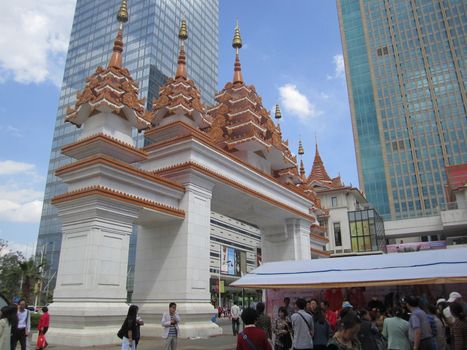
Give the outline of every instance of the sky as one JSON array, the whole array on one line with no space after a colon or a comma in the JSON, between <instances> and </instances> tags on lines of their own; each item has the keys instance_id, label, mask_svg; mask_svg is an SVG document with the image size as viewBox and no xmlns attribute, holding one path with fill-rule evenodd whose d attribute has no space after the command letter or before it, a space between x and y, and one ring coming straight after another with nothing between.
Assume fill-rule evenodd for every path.
<instances>
[{"instance_id":1,"label":"sky","mask_svg":"<svg viewBox=\"0 0 467 350\"><path fill-rule=\"evenodd\" d=\"M298 139L302 140L305 150L303 158L308 174L311 169L315 152L315 140L317 140L321 157L330 176L334 177L340 175L345 183L358 186L357 172L336 5L334 0L296 0L292 1L274 0L220 0L220 33L219 90L233 77L234 50L231 45L235 23L238 18L243 42L240 56L245 84L254 84L266 108L272 110L277 102L282 110L281 126L283 137L289 139L290 151L297 153ZM17 0L1 1L0 42L0 238L9 241L10 248L32 254L38 233L43 196L62 77L76 0Z\"/></svg>"}]
</instances>

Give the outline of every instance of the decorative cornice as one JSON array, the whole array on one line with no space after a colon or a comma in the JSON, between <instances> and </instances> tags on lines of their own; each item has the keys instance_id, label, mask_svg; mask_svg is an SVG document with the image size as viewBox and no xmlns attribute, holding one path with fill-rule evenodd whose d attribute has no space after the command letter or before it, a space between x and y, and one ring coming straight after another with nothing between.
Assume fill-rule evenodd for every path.
<instances>
[{"instance_id":1,"label":"decorative cornice","mask_svg":"<svg viewBox=\"0 0 467 350\"><path fill-rule=\"evenodd\" d=\"M310 215L284 204L283 203L266 196L259 192L249 188L246 186L240 183L203 166L198 164L195 162L190 161L160 169L154 172L157 174L166 176L172 173L190 169L190 170L194 170L224 183L262 200L269 203L282 208L286 210L304 218L311 221L315 221L315 217Z\"/></svg>"},{"instance_id":2,"label":"decorative cornice","mask_svg":"<svg viewBox=\"0 0 467 350\"><path fill-rule=\"evenodd\" d=\"M310 248L311 252L324 257L328 257L332 254L331 253L327 251L323 251L312 247Z\"/></svg>"},{"instance_id":3,"label":"decorative cornice","mask_svg":"<svg viewBox=\"0 0 467 350\"><path fill-rule=\"evenodd\" d=\"M153 172L148 171L129 165L114 158L104 155L95 155L69 164L57 169L55 175L60 176L78 169L95 165L105 165L127 172L145 179L171 188L185 193L185 187L175 181L159 176Z\"/></svg>"},{"instance_id":4,"label":"decorative cornice","mask_svg":"<svg viewBox=\"0 0 467 350\"><path fill-rule=\"evenodd\" d=\"M101 133L97 133L97 134L81 139L71 144L62 147L62 153L68 153L72 151L80 148L84 146L89 145L95 142L103 142L118 148L125 151L132 153L137 156L146 159L148 155L144 150L139 149L128 143L123 142L117 139L106 134Z\"/></svg>"},{"instance_id":5,"label":"decorative cornice","mask_svg":"<svg viewBox=\"0 0 467 350\"><path fill-rule=\"evenodd\" d=\"M182 210L156 202L122 192L111 189L103 186L97 185L65 193L54 197L51 202L53 205L94 195L107 197L116 200L148 208L156 211L161 212L183 218L185 217L185 212Z\"/></svg>"}]
</instances>

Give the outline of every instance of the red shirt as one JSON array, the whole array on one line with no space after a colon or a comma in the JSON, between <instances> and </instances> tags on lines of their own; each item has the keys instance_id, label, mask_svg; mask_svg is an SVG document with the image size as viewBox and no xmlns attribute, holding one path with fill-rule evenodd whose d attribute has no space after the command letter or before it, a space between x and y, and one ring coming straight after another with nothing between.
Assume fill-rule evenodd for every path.
<instances>
[{"instance_id":1,"label":"red shirt","mask_svg":"<svg viewBox=\"0 0 467 350\"><path fill-rule=\"evenodd\" d=\"M45 327L49 327L49 323L50 317L48 312L46 312L40 317L37 329L40 331Z\"/></svg>"},{"instance_id":2,"label":"red shirt","mask_svg":"<svg viewBox=\"0 0 467 350\"><path fill-rule=\"evenodd\" d=\"M243 332L247 336L249 340L253 343L257 350L272 350L272 347L263 329L253 326L255 327L245 327L244 331L240 333L237 337L237 345L236 350L251 350L251 347L249 346L247 341L243 339L242 334Z\"/></svg>"},{"instance_id":3,"label":"red shirt","mask_svg":"<svg viewBox=\"0 0 467 350\"><path fill-rule=\"evenodd\" d=\"M328 309L325 313L325 317L332 330L334 331L336 330L337 316L336 312Z\"/></svg>"}]
</instances>

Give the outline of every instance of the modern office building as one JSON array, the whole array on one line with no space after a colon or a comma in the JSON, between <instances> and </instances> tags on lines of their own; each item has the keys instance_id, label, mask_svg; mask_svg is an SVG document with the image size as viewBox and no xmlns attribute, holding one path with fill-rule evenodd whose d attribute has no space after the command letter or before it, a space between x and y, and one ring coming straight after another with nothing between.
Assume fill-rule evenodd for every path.
<instances>
[{"instance_id":1,"label":"modern office building","mask_svg":"<svg viewBox=\"0 0 467 350\"><path fill-rule=\"evenodd\" d=\"M186 50L190 57L187 63L191 78L195 81L200 90L203 102L209 104L214 104L214 95L217 89L218 65L218 37L219 5L217 0L196 1L154 0L133 0L128 2L128 12L131 20L127 24L124 35L125 46L123 59L133 78L139 82L140 98L146 98L146 107L150 110L154 96L158 95L159 89L169 76L173 76L176 68L179 44L178 39L174 33L178 32L181 13L185 17L190 29L190 39L186 44ZM63 145L69 144L79 137L80 130L69 124L64 122L67 108L75 103L76 93L83 89L86 77L91 76L97 66L106 66L109 58L118 24L115 20L115 15L120 5L121 0L100 1L96 0L77 0L57 114L47 178L43 208L38 238L37 251L44 254L48 261L48 269L44 286L47 291L53 288L59 259L61 242L61 224L55 208L51 204L52 198L66 191L67 187L55 175L56 169L70 162L69 158L60 152ZM130 255L130 273L134 267L134 259L135 237L132 237Z\"/></svg>"},{"instance_id":2,"label":"modern office building","mask_svg":"<svg viewBox=\"0 0 467 350\"><path fill-rule=\"evenodd\" d=\"M448 205L446 167L467 163L467 97L465 85L467 78L467 57L465 49L466 27L466 1L420 0L397 1L391 0L337 0L337 5L342 41L360 185L366 197L390 226L399 220L438 216ZM443 232L443 228L430 232L435 235Z\"/></svg>"}]
</instances>

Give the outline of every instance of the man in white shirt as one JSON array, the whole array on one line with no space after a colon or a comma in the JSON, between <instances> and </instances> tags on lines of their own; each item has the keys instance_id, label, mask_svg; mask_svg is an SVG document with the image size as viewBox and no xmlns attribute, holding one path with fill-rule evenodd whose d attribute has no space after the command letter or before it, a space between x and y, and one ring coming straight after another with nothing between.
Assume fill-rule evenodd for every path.
<instances>
[{"instance_id":1,"label":"man in white shirt","mask_svg":"<svg viewBox=\"0 0 467 350\"><path fill-rule=\"evenodd\" d=\"M239 331L240 321L240 317L241 313L240 308L237 304L237 302L234 302L234 304L231 309L231 314L232 326L233 334L234 336L238 335Z\"/></svg>"},{"instance_id":2,"label":"man in white shirt","mask_svg":"<svg viewBox=\"0 0 467 350\"><path fill-rule=\"evenodd\" d=\"M30 319L30 313L28 309L26 309L26 302L24 299L20 299L18 303L18 309L17 314L18 320L18 324L17 328L14 333L12 339L12 349L15 349L18 342L20 342L21 350L25 350L29 349L28 338L30 331L31 320Z\"/></svg>"},{"instance_id":3,"label":"man in white shirt","mask_svg":"<svg viewBox=\"0 0 467 350\"><path fill-rule=\"evenodd\" d=\"M164 328L164 332L162 336L165 340L164 350L176 350L177 346L177 340L179 332L179 324L181 321L180 317L176 311L177 306L175 302L171 302L169 305L169 312L165 312L162 318L161 323Z\"/></svg>"}]
</instances>

